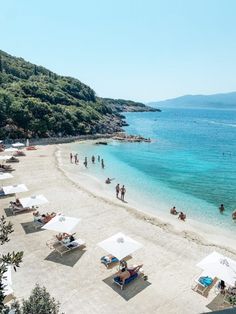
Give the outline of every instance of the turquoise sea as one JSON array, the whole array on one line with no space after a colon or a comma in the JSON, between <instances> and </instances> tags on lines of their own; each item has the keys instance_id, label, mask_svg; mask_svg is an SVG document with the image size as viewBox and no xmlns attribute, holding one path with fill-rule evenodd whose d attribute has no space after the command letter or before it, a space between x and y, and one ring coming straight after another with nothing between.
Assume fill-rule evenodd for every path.
<instances>
[{"instance_id":1,"label":"turquoise sea","mask_svg":"<svg viewBox=\"0 0 236 314\"><path fill-rule=\"evenodd\" d=\"M103 171L100 166L89 165L88 172L104 182L106 177L115 178L111 190L117 182L125 184L127 191L127 200L132 199L155 212L162 210L167 212L173 205L187 213L188 217L224 228L236 228L236 224L231 219L232 212L236 207L236 111L219 110L175 109L167 108L161 112L135 113L125 113L129 125L126 129L126 133L141 135L152 139L153 143L122 143L114 141L108 145L77 144L79 154L82 159L86 156L99 155L105 160L105 167ZM218 208L222 202L225 206L226 210L224 214L220 214ZM160 201L166 206L160 206Z\"/></svg>"}]
</instances>

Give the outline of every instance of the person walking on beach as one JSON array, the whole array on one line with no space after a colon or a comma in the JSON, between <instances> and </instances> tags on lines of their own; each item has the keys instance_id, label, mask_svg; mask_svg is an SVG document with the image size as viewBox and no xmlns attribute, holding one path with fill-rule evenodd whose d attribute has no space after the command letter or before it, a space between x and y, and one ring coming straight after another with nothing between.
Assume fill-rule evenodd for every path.
<instances>
[{"instance_id":1,"label":"person walking on beach","mask_svg":"<svg viewBox=\"0 0 236 314\"><path fill-rule=\"evenodd\" d=\"M98 155L98 162L100 162L100 155Z\"/></svg>"},{"instance_id":2,"label":"person walking on beach","mask_svg":"<svg viewBox=\"0 0 236 314\"><path fill-rule=\"evenodd\" d=\"M117 184L115 190L116 188L116 198L119 198L120 187L119 183Z\"/></svg>"},{"instance_id":3,"label":"person walking on beach","mask_svg":"<svg viewBox=\"0 0 236 314\"><path fill-rule=\"evenodd\" d=\"M120 190L121 194L121 200L124 201L124 197L126 192L126 190L124 186L124 184Z\"/></svg>"},{"instance_id":4,"label":"person walking on beach","mask_svg":"<svg viewBox=\"0 0 236 314\"><path fill-rule=\"evenodd\" d=\"M105 166L104 164L104 160L102 159L101 159L101 165L103 170Z\"/></svg>"},{"instance_id":5,"label":"person walking on beach","mask_svg":"<svg viewBox=\"0 0 236 314\"><path fill-rule=\"evenodd\" d=\"M73 163L73 155L74 154L70 153L70 162Z\"/></svg>"},{"instance_id":6,"label":"person walking on beach","mask_svg":"<svg viewBox=\"0 0 236 314\"><path fill-rule=\"evenodd\" d=\"M223 214L223 213L225 209L223 204L221 204L219 208L221 214Z\"/></svg>"},{"instance_id":7,"label":"person walking on beach","mask_svg":"<svg viewBox=\"0 0 236 314\"><path fill-rule=\"evenodd\" d=\"M95 163L95 156L93 155L91 159L93 164Z\"/></svg>"}]
</instances>

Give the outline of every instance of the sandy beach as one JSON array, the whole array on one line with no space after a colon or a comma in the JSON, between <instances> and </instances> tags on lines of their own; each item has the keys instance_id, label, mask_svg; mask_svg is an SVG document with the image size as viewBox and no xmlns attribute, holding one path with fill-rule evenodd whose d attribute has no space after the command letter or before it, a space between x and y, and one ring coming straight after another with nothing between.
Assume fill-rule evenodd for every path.
<instances>
[{"instance_id":1,"label":"sandy beach","mask_svg":"<svg viewBox=\"0 0 236 314\"><path fill-rule=\"evenodd\" d=\"M14 294L20 300L28 297L36 282L47 287L48 291L61 303L61 312L68 313L164 313L186 314L210 312L206 306L215 298L214 287L209 293L207 299L191 289L195 277L202 272L195 265L204 257L215 250L236 260L235 241L231 233L224 233L212 227L201 226L195 222L188 222L184 223L164 216L156 217L140 211L128 204L124 204L114 198L108 197L102 197L104 187L92 182L89 177L81 174L79 169L73 173L74 165L69 163L68 144L38 146L38 150L27 152L27 157L21 157L20 163L15 165L14 178L8 181L5 185L16 183L25 183L30 191L21 194L20 197L36 194L44 194L50 202L46 205L39 208L40 212L54 211L82 219L76 230L77 235L86 241L86 248L82 250L75 250L62 257L57 253L50 250L46 245L46 241L56 234L48 230L33 232L29 225L33 220L32 213L24 213L7 218L14 224L14 232L10 237L11 241L0 248L3 252L24 250L23 263L16 273L12 275ZM107 253L98 247L97 243L121 231L143 244L143 248L133 254L129 264L144 264L143 269L149 280L139 279L122 291L112 283L112 277L117 268L107 269L100 262L100 257ZM13 197L8 197L0 200L2 216Z\"/></svg>"}]
</instances>

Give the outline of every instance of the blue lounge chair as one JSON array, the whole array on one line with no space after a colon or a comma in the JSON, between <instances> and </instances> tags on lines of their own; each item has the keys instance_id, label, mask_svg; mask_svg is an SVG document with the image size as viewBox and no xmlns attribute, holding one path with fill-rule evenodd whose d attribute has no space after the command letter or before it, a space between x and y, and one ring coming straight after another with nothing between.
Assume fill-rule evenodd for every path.
<instances>
[{"instance_id":1,"label":"blue lounge chair","mask_svg":"<svg viewBox=\"0 0 236 314\"><path fill-rule=\"evenodd\" d=\"M102 256L104 257L101 257L101 263L103 264L108 268L111 264L116 263L120 262L119 261L116 257L113 257L109 262L106 258L106 256Z\"/></svg>"},{"instance_id":2,"label":"blue lounge chair","mask_svg":"<svg viewBox=\"0 0 236 314\"><path fill-rule=\"evenodd\" d=\"M137 278L139 274L137 273L136 273L132 276L131 276L125 280L124 285L123 283L120 279L120 277L118 276L113 279L114 283L115 283L120 286L121 290L123 290L125 285L126 285L131 282Z\"/></svg>"}]
</instances>

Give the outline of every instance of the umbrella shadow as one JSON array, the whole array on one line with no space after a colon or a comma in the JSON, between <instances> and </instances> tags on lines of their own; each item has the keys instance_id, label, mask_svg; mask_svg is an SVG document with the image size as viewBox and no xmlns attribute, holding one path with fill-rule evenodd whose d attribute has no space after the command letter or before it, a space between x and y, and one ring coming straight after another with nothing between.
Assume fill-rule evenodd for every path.
<instances>
[{"instance_id":1,"label":"umbrella shadow","mask_svg":"<svg viewBox=\"0 0 236 314\"><path fill-rule=\"evenodd\" d=\"M13 216L12 210L9 208L4 208L5 213L7 217Z\"/></svg>"},{"instance_id":2,"label":"umbrella shadow","mask_svg":"<svg viewBox=\"0 0 236 314\"><path fill-rule=\"evenodd\" d=\"M225 295L224 295L220 293L207 305L205 306L212 311L216 311L232 308L232 306L224 302ZM234 313L235 313L235 312L231 312ZM235 311L235 309L233 310Z\"/></svg>"},{"instance_id":3,"label":"umbrella shadow","mask_svg":"<svg viewBox=\"0 0 236 314\"><path fill-rule=\"evenodd\" d=\"M120 286L119 286L113 282L114 275L111 276L103 280L104 284L105 283L111 288L125 300L128 301L134 297L145 289L149 286L151 285L151 283L143 278L140 274L139 277L131 282L125 286L123 290L121 290Z\"/></svg>"},{"instance_id":4,"label":"umbrella shadow","mask_svg":"<svg viewBox=\"0 0 236 314\"><path fill-rule=\"evenodd\" d=\"M50 253L45 259L46 261L50 261L56 263L62 264L66 266L73 267L83 255L86 251L85 249L79 249L71 251L67 253L66 253L62 256L56 251L55 250Z\"/></svg>"},{"instance_id":5,"label":"umbrella shadow","mask_svg":"<svg viewBox=\"0 0 236 314\"><path fill-rule=\"evenodd\" d=\"M37 232L44 231L44 229L37 227L39 228L35 228L35 225L33 221L28 222L22 223L21 222L22 227L24 230L26 234L36 233Z\"/></svg>"},{"instance_id":6,"label":"umbrella shadow","mask_svg":"<svg viewBox=\"0 0 236 314\"><path fill-rule=\"evenodd\" d=\"M9 208L5 208L4 210L7 217L15 216L16 215L23 214L31 212L35 210L35 208L29 208L31 209L27 208L26 208L23 210L15 211L15 215L13 214L11 209Z\"/></svg>"}]
</instances>

